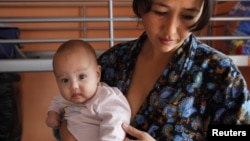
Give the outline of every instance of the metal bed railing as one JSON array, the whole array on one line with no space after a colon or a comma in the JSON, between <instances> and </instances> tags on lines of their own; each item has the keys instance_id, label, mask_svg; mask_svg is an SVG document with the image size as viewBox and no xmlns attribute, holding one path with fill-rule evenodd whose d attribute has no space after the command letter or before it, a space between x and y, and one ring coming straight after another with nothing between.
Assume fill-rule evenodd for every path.
<instances>
[{"instance_id":1,"label":"metal bed railing","mask_svg":"<svg viewBox=\"0 0 250 141\"><path fill-rule=\"evenodd\" d=\"M82 16L76 17L0 17L0 23L42 23L44 22L49 23L51 22L56 23L67 22L65 23L80 22L108 22L109 24L108 31L109 29L109 37L101 38L83 38L87 41L99 42L104 41L109 42L110 46L113 46L115 42L128 41L137 37L114 37L114 22L137 22L138 19L131 17L114 17L113 13L114 3L118 1L119 2L130 2L133 0L71 0L72 4L68 6L79 6L78 2L81 2L80 7L83 2L107 2L108 10L109 12L108 17L80 17ZM0 59L0 72L35 72L52 71L52 64L51 66L53 51L41 51L39 52L23 52L27 56L26 58L10 59ZM0 39L0 43L18 43L25 44L34 43L38 44L49 43L60 43L69 39L67 38L58 38L48 39L42 38L44 39L10 39L6 40L4 39ZM207 40L207 41L211 40L215 41L216 40L223 40L246 39L250 39L250 36L211 36L198 36L197 38L201 40ZM241 21L243 20L250 21L250 17L213 17L209 20L212 22L219 21ZM248 55L242 55L238 56L232 55L232 59L235 60L236 64L240 66L247 66L248 62ZM8 1L9 2L40 2L42 1L34 0L1 0L0 3L0 7L3 6L8 6ZM41 2L69 2L69 0L44 0ZM238 1L236 0L217 0L217 2L230 1ZM97 55L101 54L104 50L97 50ZM32 58L32 56L40 56L38 59ZM9 6L13 7L17 6L13 3ZM30 5L23 5L24 8L26 6L32 6ZM85 30L83 29L73 29L76 30ZM22 5L18 5L17 7L22 7ZM243 1L249 1L247 0L240 0ZM66 6L64 5L57 5L60 6ZM49 6L47 5L41 5L44 6ZM52 6L57 6L56 4ZM125 6L130 6L129 4ZM1 3L5 3L3 5Z\"/></svg>"}]
</instances>

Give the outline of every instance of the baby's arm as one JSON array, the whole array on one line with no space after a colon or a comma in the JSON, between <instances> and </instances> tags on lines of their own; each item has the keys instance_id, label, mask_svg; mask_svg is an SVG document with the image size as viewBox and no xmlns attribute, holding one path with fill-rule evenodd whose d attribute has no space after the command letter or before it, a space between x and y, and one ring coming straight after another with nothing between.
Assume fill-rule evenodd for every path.
<instances>
[{"instance_id":1,"label":"baby's arm","mask_svg":"<svg viewBox=\"0 0 250 141\"><path fill-rule=\"evenodd\" d=\"M47 115L46 122L47 126L55 129L58 128L59 128L61 121L61 114L63 111L63 109L62 104L64 99L59 95L57 95L57 97L56 95L52 101L51 100L51 105L49 106Z\"/></svg>"},{"instance_id":2,"label":"baby's arm","mask_svg":"<svg viewBox=\"0 0 250 141\"><path fill-rule=\"evenodd\" d=\"M60 114L54 111L49 111L47 115L46 122L47 126L53 128L54 129L59 128L59 126L61 121Z\"/></svg>"}]
</instances>

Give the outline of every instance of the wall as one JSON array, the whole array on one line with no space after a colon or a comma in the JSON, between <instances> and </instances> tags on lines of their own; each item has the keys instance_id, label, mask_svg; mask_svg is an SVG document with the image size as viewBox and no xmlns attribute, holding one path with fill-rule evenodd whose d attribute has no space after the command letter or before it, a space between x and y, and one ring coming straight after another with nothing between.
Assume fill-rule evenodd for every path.
<instances>
[{"instance_id":1,"label":"wall","mask_svg":"<svg viewBox=\"0 0 250 141\"><path fill-rule=\"evenodd\" d=\"M55 139L52 134L51 129L46 126L45 121L47 109L53 96L58 95L58 90L52 72L22 72L21 74L20 90L23 128L22 141L54 141ZM104 38L109 36L109 24L106 22L63 22L57 23L59 22L27 23L20 22L22 23L9 23L10 25L20 27L21 31L21 39L56 39L81 38L98 38L102 37ZM107 6L101 7L95 6L94 3L53 3L55 2L46 3L38 2L34 3L28 2L18 3L0 3L0 17L67 17L86 16L94 17L107 16L108 12ZM116 22L114 25L116 29L114 33L116 37L136 37L140 35L141 31L140 27L137 27L137 23L133 22ZM28 43L23 45L22 51L54 51L59 46L60 42L54 43ZM115 16L133 16L131 9L125 6L117 6L114 10ZM109 49L109 42L102 41L104 42L90 42L97 49ZM248 80L246 81L250 82L249 67L241 67L240 69ZM82 9L88 4L91 8ZM98 5L107 5L107 3L98 3ZM213 34L219 34L218 32Z\"/></svg>"},{"instance_id":2,"label":"wall","mask_svg":"<svg viewBox=\"0 0 250 141\"><path fill-rule=\"evenodd\" d=\"M47 127L45 123L46 115L47 111L46 111L51 99L52 99L54 95L58 94L57 86L56 85L53 74L50 72L46 72L41 73L37 72L38 73L22 73L21 76L20 88L22 111L22 118L23 128L22 141L32 141L30 140L39 141L54 141L55 139L52 134L52 130L48 127Z\"/></svg>"}]
</instances>

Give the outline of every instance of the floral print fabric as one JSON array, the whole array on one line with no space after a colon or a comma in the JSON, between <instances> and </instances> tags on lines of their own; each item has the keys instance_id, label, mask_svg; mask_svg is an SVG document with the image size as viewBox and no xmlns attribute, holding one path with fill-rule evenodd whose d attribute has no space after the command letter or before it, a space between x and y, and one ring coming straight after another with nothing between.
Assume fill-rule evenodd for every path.
<instances>
[{"instance_id":1,"label":"floral print fabric","mask_svg":"<svg viewBox=\"0 0 250 141\"><path fill-rule=\"evenodd\" d=\"M148 95L146 100L136 115L132 120L131 125L140 130L146 131L158 141L167 141L171 140L178 141L186 140L188 141L205 140L207 124L250 124L250 96L247 88L246 83L237 67L233 63L231 59L222 53L197 40L192 34L178 50L170 62L165 68L158 80ZM131 80L137 57L140 52L143 43L148 36L144 32L139 39L116 45L108 50L97 59L102 67L102 80L112 86L116 86L126 95Z\"/></svg>"}]
</instances>

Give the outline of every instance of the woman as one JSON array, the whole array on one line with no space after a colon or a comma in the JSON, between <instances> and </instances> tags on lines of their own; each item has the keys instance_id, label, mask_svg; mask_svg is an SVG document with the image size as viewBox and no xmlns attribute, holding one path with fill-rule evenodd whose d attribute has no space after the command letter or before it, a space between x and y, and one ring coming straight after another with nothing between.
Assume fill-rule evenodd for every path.
<instances>
[{"instance_id":1,"label":"woman","mask_svg":"<svg viewBox=\"0 0 250 141\"><path fill-rule=\"evenodd\" d=\"M141 18L145 32L136 40L116 45L107 51L99 57L99 62L102 67L102 76L101 80L112 86L117 86L124 94L128 99L132 112L132 119L131 126L124 124L122 126L129 136L124 141L135 140L140 140L147 141L156 140L160 141L177 140L205 140L205 133L208 124L249 124L250 115L246 104L250 105L248 92L245 80L238 69L228 57L222 53L200 42L194 37L193 32L200 30L208 23L212 10L213 4L213 0L133 0L133 9L138 18Z\"/></svg>"}]
</instances>

